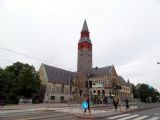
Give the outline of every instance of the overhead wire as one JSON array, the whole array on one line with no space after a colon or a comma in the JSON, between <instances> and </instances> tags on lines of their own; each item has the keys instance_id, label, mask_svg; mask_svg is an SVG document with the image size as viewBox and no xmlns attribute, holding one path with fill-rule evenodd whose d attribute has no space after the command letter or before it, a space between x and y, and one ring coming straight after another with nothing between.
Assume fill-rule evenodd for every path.
<instances>
[{"instance_id":1,"label":"overhead wire","mask_svg":"<svg viewBox=\"0 0 160 120\"><path fill-rule=\"evenodd\" d=\"M41 58L31 56L23 53L21 52L19 52L6 48L0 46L0 49L8 52L20 55L26 57L36 60L43 62L43 63L54 64L55 66L64 67L64 65L56 64L52 62L44 60L45 59L39 59ZM126 66L128 65L122 66L116 66L120 69L131 68L138 66L137 67L148 65L151 64L155 64L152 62L147 62L149 63L140 64L132 65ZM67 69L71 69L72 68L66 67ZM10 62L12 61L8 60L6 61Z\"/></svg>"},{"instance_id":2,"label":"overhead wire","mask_svg":"<svg viewBox=\"0 0 160 120\"><path fill-rule=\"evenodd\" d=\"M13 53L13 54L17 54L26 57L42 62L42 63L54 64L55 66L59 66L61 68L64 67L64 65L60 65L60 64L55 64L56 63L50 62L50 61L47 61L43 59L41 59L37 57L34 57L23 53L21 52L19 52L6 48L0 46L0 49L4 51L7 51L7 52ZM67 68L69 71L71 68L65 67L65 68ZM9 62L10 61L11 62L10 60L5 60ZM1 59L2 60L2 59ZM4 60L4 59L3 59ZM13 62L13 61L12 61Z\"/></svg>"}]
</instances>

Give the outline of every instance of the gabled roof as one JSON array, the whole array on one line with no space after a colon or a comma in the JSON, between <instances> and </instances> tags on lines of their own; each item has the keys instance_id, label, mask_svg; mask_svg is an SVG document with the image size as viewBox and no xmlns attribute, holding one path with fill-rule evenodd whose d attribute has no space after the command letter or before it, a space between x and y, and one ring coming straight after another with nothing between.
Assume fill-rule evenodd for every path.
<instances>
[{"instance_id":1,"label":"gabled roof","mask_svg":"<svg viewBox=\"0 0 160 120\"><path fill-rule=\"evenodd\" d=\"M118 80L119 84L129 86L129 85L122 76L118 76Z\"/></svg>"},{"instance_id":2,"label":"gabled roof","mask_svg":"<svg viewBox=\"0 0 160 120\"><path fill-rule=\"evenodd\" d=\"M100 68L96 67L91 69L90 73L94 74L95 76L98 75L107 75L105 74L109 75L111 71L112 66L107 66L105 67Z\"/></svg>"},{"instance_id":3,"label":"gabled roof","mask_svg":"<svg viewBox=\"0 0 160 120\"><path fill-rule=\"evenodd\" d=\"M115 76L118 76L116 71L114 65L112 65L110 71L111 74Z\"/></svg>"},{"instance_id":4,"label":"gabled roof","mask_svg":"<svg viewBox=\"0 0 160 120\"><path fill-rule=\"evenodd\" d=\"M42 65L44 65L44 69L45 69L48 80L48 82L62 84L69 85L69 80L70 82L71 78L72 80L75 74L74 72L69 71L55 67L44 64Z\"/></svg>"}]
</instances>

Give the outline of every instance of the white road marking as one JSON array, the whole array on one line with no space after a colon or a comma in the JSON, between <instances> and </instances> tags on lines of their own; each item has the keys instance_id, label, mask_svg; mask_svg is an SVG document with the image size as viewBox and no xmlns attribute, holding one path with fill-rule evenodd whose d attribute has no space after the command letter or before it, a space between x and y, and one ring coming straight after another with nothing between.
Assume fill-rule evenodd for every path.
<instances>
[{"instance_id":1,"label":"white road marking","mask_svg":"<svg viewBox=\"0 0 160 120\"><path fill-rule=\"evenodd\" d=\"M143 116L139 117L131 120L142 120L150 116Z\"/></svg>"},{"instance_id":2,"label":"white road marking","mask_svg":"<svg viewBox=\"0 0 160 120\"><path fill-rule=\"evenodd\" d=\"M132 118L138 117L140 115L132 115L130 116L118 119L119 120L125 120L129 119L130 120Z\"/></svg>"},{"instance_id":3,"label":"white road marking","mask_svg":"<svg viewBox=\"0 0 160 120\"><path fill-rule=\"evenodd\" d=\"M154 116L159 115L160 113L155 113Z\"/></svg>"},{"instance_id":4,"label":"white road marking","mask_svg":"<svg viewBox=\"0 0 160 120\"><path fill-rule=\"evenodd\" d=\"M109 119L114 119L123 117L131 115L132 114L121 114L123 115L119 115L112 117L107 118Z\"/></svg>"},{"instance_id":5,"label":"white road marking","mask_svg":"<svg viewBox=\"0 0 160 120\"><path fill-rule=\"evenodd\" d=\"M160 117L153 117L149 119L147 120L158 120Z\"/></svg>"}]
</instances>

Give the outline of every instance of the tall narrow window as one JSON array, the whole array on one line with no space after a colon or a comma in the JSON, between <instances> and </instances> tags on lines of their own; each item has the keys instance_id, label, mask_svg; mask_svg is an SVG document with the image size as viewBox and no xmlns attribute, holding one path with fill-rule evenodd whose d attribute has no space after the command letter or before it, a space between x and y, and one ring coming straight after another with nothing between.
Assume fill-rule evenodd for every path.
<instances>
[{"instance_id":1,"label":"tall narrow window","mask_svg":"<svg viewBox=\"0 0 160 120\"><path fill-rule=\"evenodd\" d=\"M64 84L62 84L61 87L61 94L64 94Z\"/></svg>"}]
</instances>

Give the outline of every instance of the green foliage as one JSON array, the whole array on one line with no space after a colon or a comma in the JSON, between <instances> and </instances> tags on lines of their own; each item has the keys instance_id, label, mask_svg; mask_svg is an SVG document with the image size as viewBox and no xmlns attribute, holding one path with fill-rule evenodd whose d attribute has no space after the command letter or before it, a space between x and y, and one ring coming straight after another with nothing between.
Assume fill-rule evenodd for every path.
<instances>
[{"instance_id":1,"label":"green foliage","mask_svg":"<svg viewBox=\"0 0 160 120\"><path fill-rule=\"evenodd\" d=\"M7 102L14 103L16 103L20 97L27 98L31 98L33 94L35 94L40 88L40 81L38 75L35 70L34 67L27 64L19 63L21 62L17 62L12 65L7 67L3 70L4 69L0 69L0 96L3 97L7 98Z\"/></svg>"},{"instance_id":2,"label":"green foliage","mask_svg":"<svg viewBox=\"0 0 160 120\"><path fill-rule=\"evenodd\" d=\"M132 88L133 96L135 98L139 98L138 93L138 92L135 85L133 84L131 84Z\"/></svg>"},{"instance_id":3,"label":"green foliage","mask_svg":"<svg viewBox=\"0 0 160 120\"><path fill-rule=\"evenodd\" d=\"M160 94L159 96L160 93L155 89L147 84L141 83L143 84L138 84L136 87L133 83L132 85L133 97L136 98L140 99L142 102L157 102L159 98Z\"/></svg>"},{"instance_id":4,"label":"green foliage","mask_svg":"<svg viewBox=\"0 0 160 120\"><path fill-rule=\"evenodd\" d=\"M159 92L155 89L147 84L146 84L142 83L144 84L139 84L136 86L139 98L140 98L142 102L157 102L159 98Z\"/></svg>"}]
</instances>

